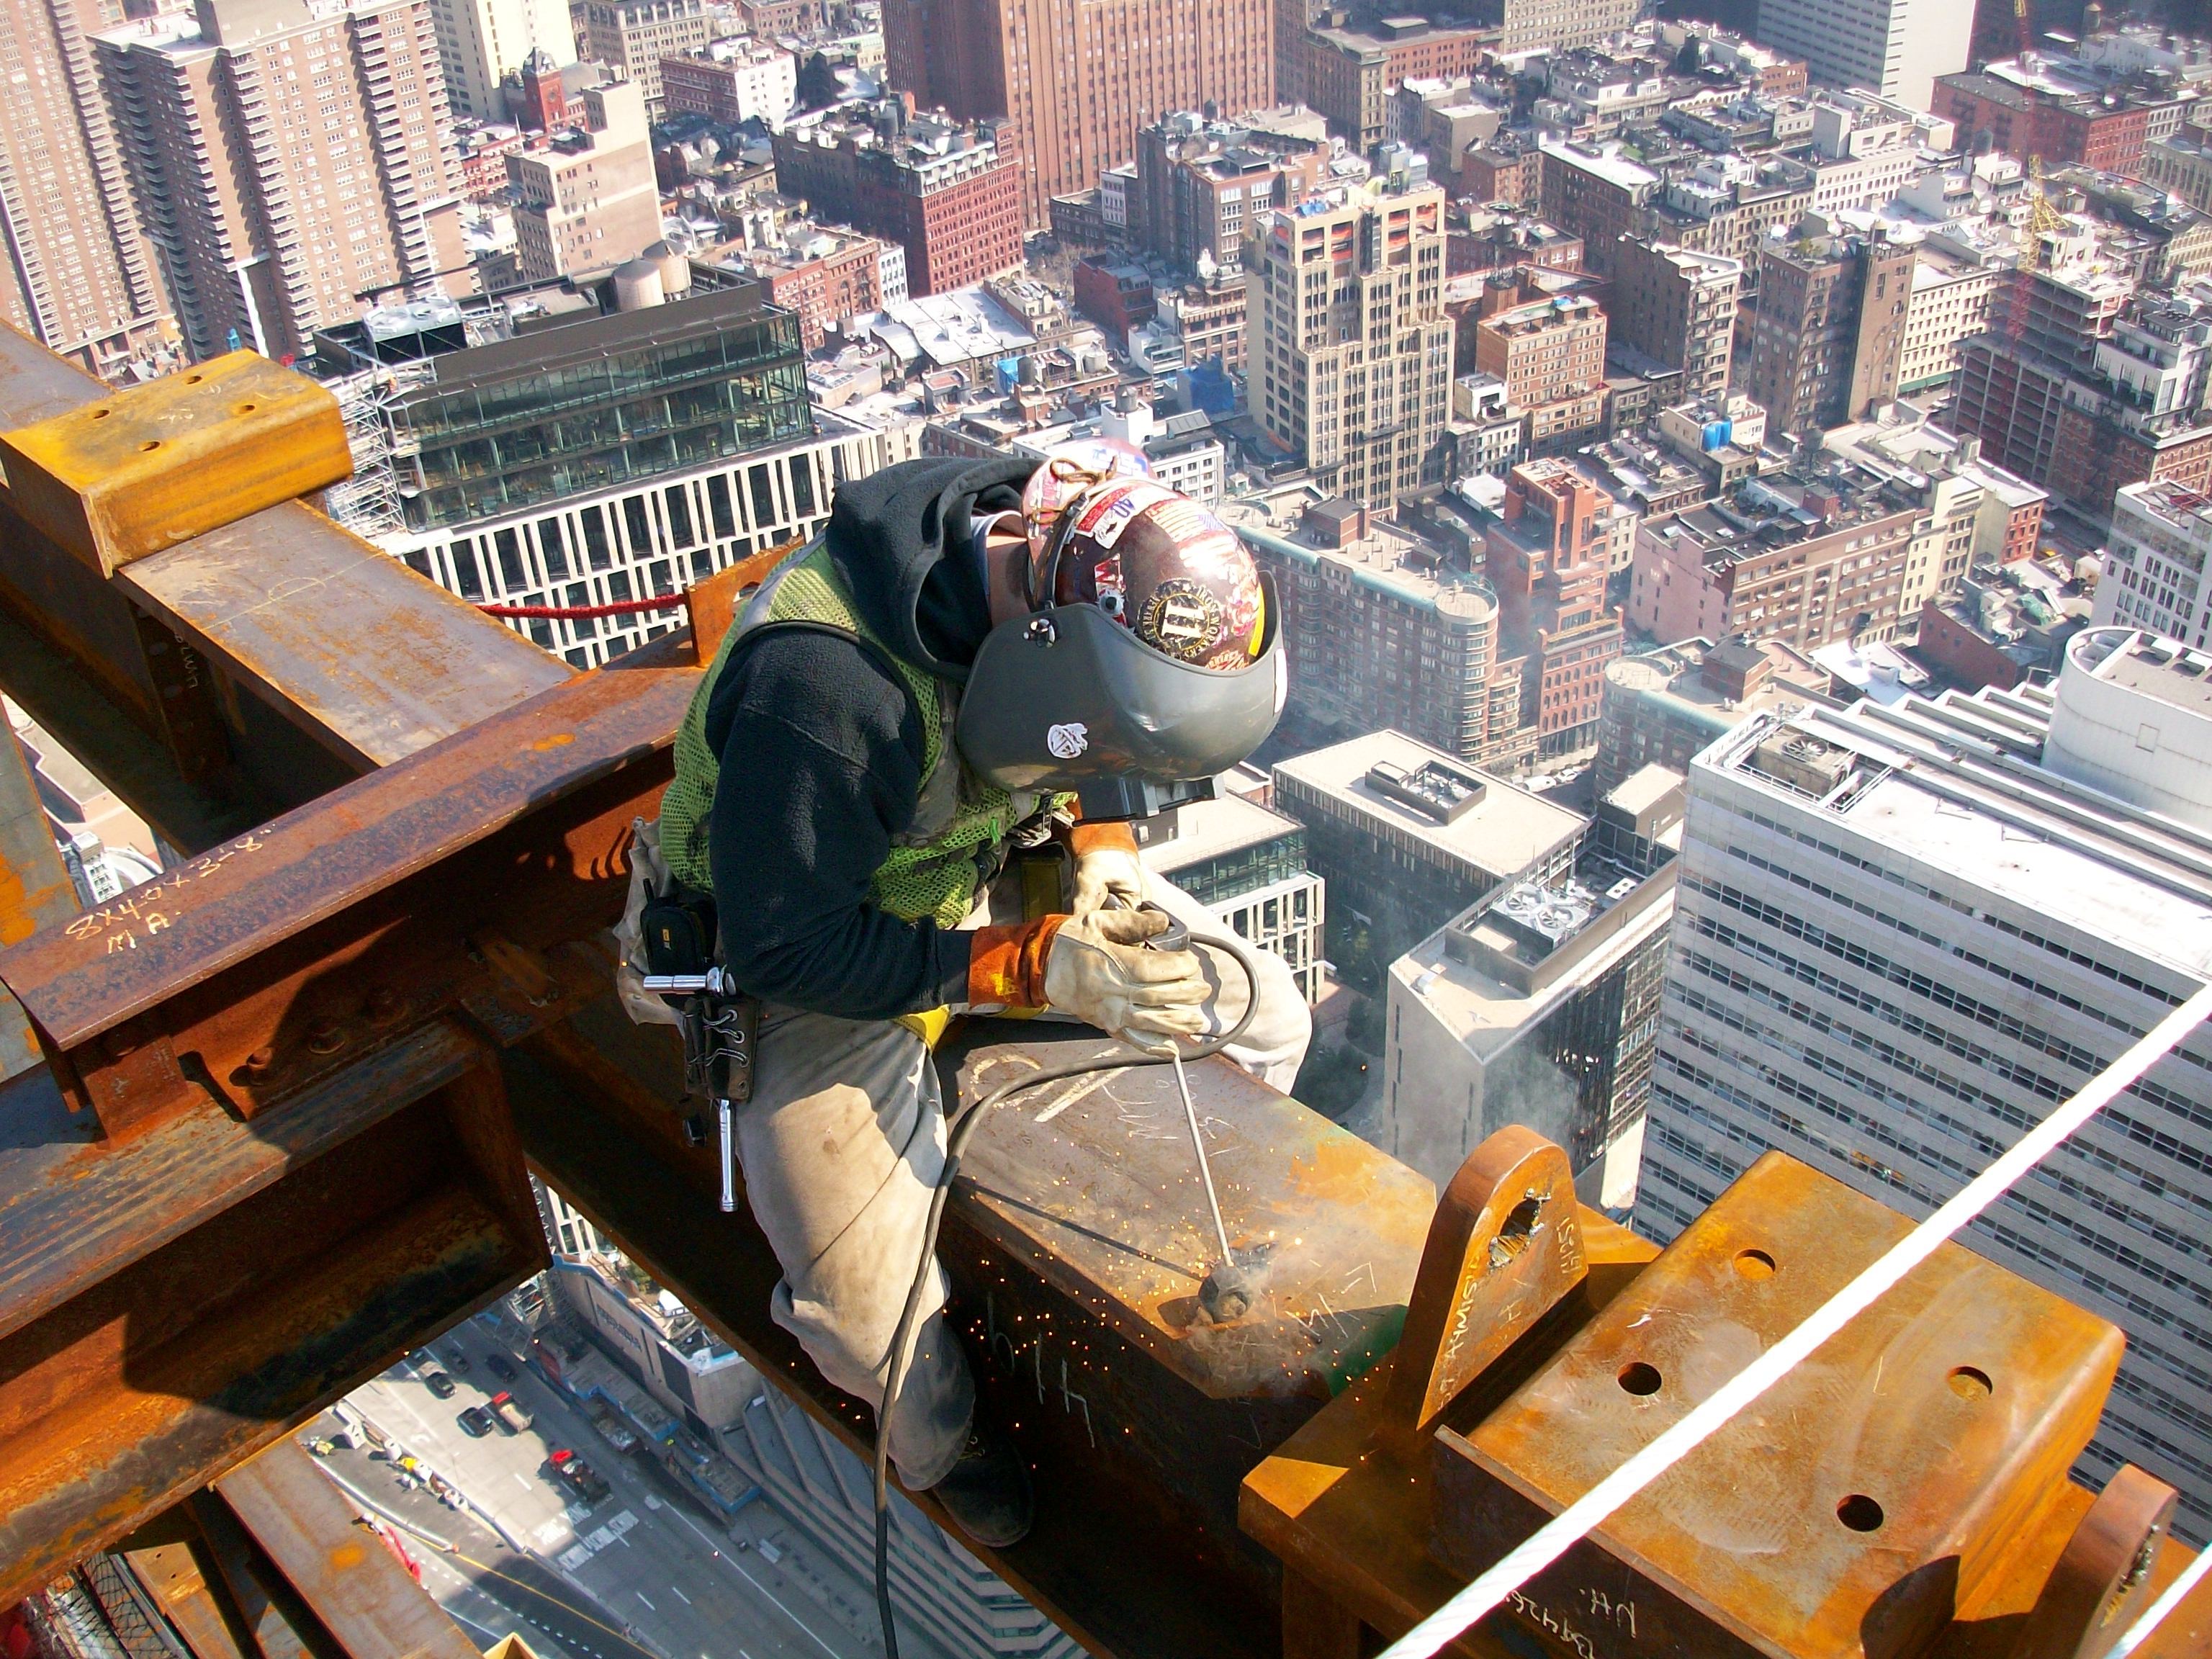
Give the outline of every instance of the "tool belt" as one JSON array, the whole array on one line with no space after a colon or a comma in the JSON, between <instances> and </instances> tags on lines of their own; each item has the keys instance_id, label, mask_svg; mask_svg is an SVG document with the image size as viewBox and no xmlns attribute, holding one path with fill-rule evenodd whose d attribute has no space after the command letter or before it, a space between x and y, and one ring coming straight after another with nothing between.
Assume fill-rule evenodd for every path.
<instances>
[{"instance_id":1,"label":"tool belt","mask_svg":"<svg viewBox=\"0 0 2212 1659\"><path fill-rule=\"evenodd\" d=\"M742 1105L751 1098L761 1006L757 998L703 991L664 998L678 1012L684 1047L687 1092ZM718 964L716 915L713 896L684 888L672 878L662 889L647 892L639 920L647 971L652 975L700 975Z\"/></svg>"}]
</instances>

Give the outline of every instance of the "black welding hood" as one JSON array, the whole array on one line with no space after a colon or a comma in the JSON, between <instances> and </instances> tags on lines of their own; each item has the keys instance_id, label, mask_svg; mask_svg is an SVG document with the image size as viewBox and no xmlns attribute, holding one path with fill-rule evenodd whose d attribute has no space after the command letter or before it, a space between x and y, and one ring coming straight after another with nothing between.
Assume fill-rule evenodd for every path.
<instances>
[{"instance_id":1,"label":"black welding hood","mask_svg":"<svg viewBox=\"0 0 2212 1659\"><path fill-rule=\"evenodd\" d=\"M1086 821L1145 817L1212 794L1212 778L1243 761L1272 731L1285 703L1288 672L1279 636L1279 611L1271 580L1261 575L1263 634L1258 655L1246 666L1220 671L1176 659L1152 647L1093 604L1060 605L1003 622L985 637L963 690L954 737L969 769L1009 791L1075 792Z\"/></svg>"}]
</instances>

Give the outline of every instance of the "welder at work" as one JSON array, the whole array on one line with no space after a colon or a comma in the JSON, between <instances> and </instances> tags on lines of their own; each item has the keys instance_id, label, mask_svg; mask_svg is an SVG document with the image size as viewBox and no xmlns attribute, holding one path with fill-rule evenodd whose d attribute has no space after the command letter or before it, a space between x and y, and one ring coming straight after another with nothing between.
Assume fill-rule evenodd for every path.
<instances>
[{"instance_id":1,"label":"welder at work","mask_svg":"<svg viewBox=\"0 0 2212 1659\"><path fill-rule=\"evenodd\" d=\"M675 773L657 825L642 827L625 931L625 998L635 1016L684 1024L688 1058L717 1117L694 1133L722 1139L725 1207L733 1201L732 1164L784 1272L771 1310L833 1384L878 1406L878 1452L983 1546L1012 1545L1030 1525L1031 1484L1011 1439L980 1412L969 1362L943 1308L947 1285L931 1255L948 1169L946 1112L929 1050L954 1014L1039 1013L1085 1022L1127 1042L1115 1065L1224 1054L1273 1087L1289 1089L1311 1036L1309 1011L1280 958L1238 948L1200 904L1145 870L1128 822L1210 794L1212 777L1244 759L1273 727L1285 686L1274 597L1236 535L1204 507L1155 480L1139 452L1102 440L1035 461L916 460L842 486L823 536L782 562L754 595L716 654L678 734ZM1203 1290L1212 1316L1233 1320L1249 1302L1207 1180L1210 1230L1222 1253Z\"/></svg>"}]
</instances>

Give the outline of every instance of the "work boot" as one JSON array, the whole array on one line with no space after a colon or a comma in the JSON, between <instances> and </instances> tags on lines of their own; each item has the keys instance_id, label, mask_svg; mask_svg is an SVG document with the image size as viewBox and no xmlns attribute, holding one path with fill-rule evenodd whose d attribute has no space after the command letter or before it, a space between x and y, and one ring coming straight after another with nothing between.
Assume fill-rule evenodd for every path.
<instances>
[{"instance_id":1,"label":"work boot","mask_svg":"<svg viewBox=\"0 0 2212 1659\"><path fill-rule=\"evenodd\" d=\"M1030 1473L1010 1437L994 1425L987 1422L979 1405L961 1455L950 1472L929 1490L960 1528L977 1543L989 1548L1005 1548L1020 1541L1030 1528L1035 1506Z\"/></svg>"}]
</instances>

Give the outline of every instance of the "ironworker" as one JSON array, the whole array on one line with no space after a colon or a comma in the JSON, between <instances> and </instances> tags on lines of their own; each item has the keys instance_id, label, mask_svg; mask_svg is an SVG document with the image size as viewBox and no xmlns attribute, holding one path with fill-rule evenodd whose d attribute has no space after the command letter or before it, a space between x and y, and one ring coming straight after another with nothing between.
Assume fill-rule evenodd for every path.
<instances>
[{"instance_id":1,"label":"ironworker","mask_svg":"<svg viewBox=\"0 0 2212 1659\"><path fill-rule=\"evenodd\" d=\"M1243 544L1211 512L1143 475L1141 458L1078 466L1013 459L906 462L839 489L824 534L777 567L723 643L684 721L659 825L641 833L629 948L641 890L662 879L713 895L726 972L762 1005L749 1098L733 1109L745 1194L784 1270L771 1310L835 1386L880 1402L891 1338L920 1257L926 1210L943 1164L946 1127L930 1047L951 1013L1049 1010L1140 1041L1228 1030L1252 1001L1255 1017L1230 1056L1274 1087L1289 1089L1311 1036L1309 1012L1283 960L1262 952L1256 987L1215 951L1152 948L1171 914L1202 929L1219 925L1187 894L1147 874L1127 823L1079 821L1070 793L997 782L1157 744L1163 732L1201 734L1173 775L1225 769L1263 736L1280 707L1280 664L1264 588ZM906 1486L931 1490L968 1534L989 1547L1016 1542L1030 1523L1030 1478L1010 1438L979 1409L971 1370L946 1314L941 1268L891 1424L878 1424ZM1114 687L1024 681L1023 674L1084 672L1038 616L1057 605L1105 616ZM1072 855L1072 896L1063 912L1025 917L1008 855L1057 842ZM1091 718L1045 726L1028 712L1072 691L1096 706ZM983 723L963 699L988 700L997 734L970 735Z\"/></svg>"}]
</instances>

